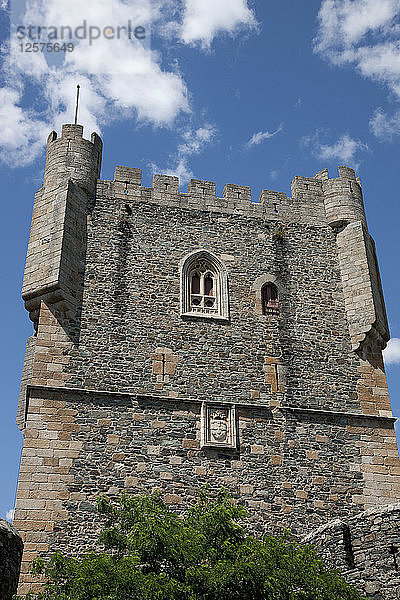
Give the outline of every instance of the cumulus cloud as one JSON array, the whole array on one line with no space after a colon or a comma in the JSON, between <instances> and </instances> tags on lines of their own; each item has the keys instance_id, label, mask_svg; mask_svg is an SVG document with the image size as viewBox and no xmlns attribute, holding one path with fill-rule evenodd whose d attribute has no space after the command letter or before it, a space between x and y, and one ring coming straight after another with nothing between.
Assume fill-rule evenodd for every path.
<instances>
[{"instance_id":1,"label":"cumulus cloud","mask_svg":"<svg viewBox=\"0 0 400 600\"><path fill-rule=\"evenodd\" d=\"M14 509L11 509L7 511L6 516L6 520L12 522L14 518Z\"/></svg>"},{"instance_id":2,"label":"cumulus cloud","mask_svg":"<svg viewBox=\"0 0 400 600\"><path fill-rule=\"evenodd\" d=\"M376 47L376 40L381 36L388 35L396 30L395 17L399 15L400 5L399 0L347 0L323 0L318 16L319 24L319 31L314 41L316 52L326 53L332 61L340 62L347 62L352 56L351 52L356 52L358 47L366 49ZM365 40L366 34L372 34L376 36L370 43Z\"/></svg>"},{"instance_id":3,"label":"cumulus cloud","mask_svg":"<svg viewBox=\"0 0 400 600\"><path fill-rule=\"evenodd\" d=\"M312 149L312 153L319 159L329 161L339 161L347 165L357 167L358 164L355 160L356 154L361 151L368 151L368 146L360 140L351 138L349 134L343 134L334 142L330 144L324 143L320 140L324 133L322 130L317 130L313 135L304 137L302 141L303 145Z\"/></svg>"},{"instance_id":4,"label":"cumulus cloud","mask_svg":"<svg viewBox=\"0 0 400 600\"><path fill-rule=\"evenodd\" d=\"M180 113L189 110L186 85L179 71L162 69L160 56L149 48L148 44L127 36L121 29L120 39L108 39L102 35L90 44L88 39L74 39L74 51L49 55L45 52L30 53L19 51L21 41L14 36L11 41L9 58L5 73L6 82L2 93L0 132L1 136L0 157L6 162L16 165L24 165L34 160L42 148L48 131L53 128L59 128L62 122L70 122L74 114L75 86L80 82L81 90L80 122L90 131L95 130L100 131L103 125L117 118L135 118L142 123L150 123L156 126L169 126ZM135 26L148 24L152 18L148 0L87 0L84 4L79 0L69 0L67 19L64 4L61 0L32 0L28 3L22 23L26 28L30 25L45 27L65 25L74 30L86 21L88 29L92 27L127 27L129 21ZM40 112L23 108L24 94L27 88L37 90L43 102ZM38 36L37 30L33 30L33 35Z\"/></svg>"},{"instance_id":5,"label":"cumulus cloud","mask_svg":"<svg viewBox=\"0 0 400 600\"><path fill-rule=\"evenodd\" d=\"M206 123L204 126L196 129L189 128L184 131L182 135L182 141L178 146L177 153L171 159L174 165L173 167L161 170L163 174L179 177L181 183L186 183L193 177L193 173L189 165L189 160L191 156L200 154L215 138L216 134L216 130L214 126ZM160 172L159 168L153 164L152 167L153 171Z\"/></svg>"},{"instance_id":6,"label":"cumulus cloud","mask_svg":"<svg viewBox=\"0 0 400 600\"><path fill-rule=\"evenodd\" d=\"M11 3L13 25L32 26L46 28L63 26L74 31L86 22L87 30L91 27L104 31L106 26L114 28L112 40L101 34L89 44L88 39L78 39L73 35L74 50L70 52L21 52L19 43L34 40L17 38L14 32L9 45L9 56L4 68L4 86L1 91L0 160L14 166L26 165L33 161L42 151L48 132L73 119L76 83L81 85L81 99L79 119L88 132L95 130L101 133L101 128L116 118L151 124L156 127L169 127L180 115L190 113L187 85L175 62L171 67L162 65L161 56L150 48L149 42L151 31L163 32L185 43L209 48L214 37L224 32L231 34L256 25L256 19L246 0L178 0L76 0L69 0L67 14L63 0L26 0L24 11L16 16L25 3ZM135 26L144 26L146 31L145 39L140 41L123 34L117 40L116 29L127 27L129 21ZM35 108L26 108L33 93L36 97ZM46 33L41 35L41 41L56 41L46 39ZM39 32L36 28L32 33L37 37ZM1 6L5 6L5 0L0 0Z\"/></svg>"},{"instance_id":7,"label":"cumulus cloud","mask_svg":"<svg viewBox=\"0 0 400 600\"><path fill-rule=\"evenodd\" d=\"M200 0L184 0L184 12L180 35L184 43L192 45L199 44L204 48L210 48L212 42L215 37L221 33L233 34L237 31L244 28L254 28L257 23L254 13L248 6L247 0Z\"/></svg>"},{"instance_id":8,"label":"cumulus cloud","mask_svg":"<svg viewBox=\"0 0 400 600\"><path fill-rule=\"evenodd\" d=\"M12 167L16 164L23 166L30 163L33 157L37 155L42 149L44 141L49 132L48 125L44 122L36 118L19 106L20 98L20 93L16 90L8 87L0 89L0 155L5 163Z\"/></svg>"},{"instance_id":9,"label":"cumulus cloud","mask_svg":"<svg viewBox=\"0 0 400 600\"><path fill-rule=\"evenodd\" d=\"M319 24L318 32L314 40L314 50L332 63L339 66L351 65L363 76L385 84L395 97L400 101L400 51L399 32L400 0L323 0L318 16ZM382 118L374 116L371 128L374 134L376 131L379 137L384 125ZM397 122L397 114L393 118Z\"/></svg>"},{"instance_id":10,"label":"cumulus cloud","mask_svg":"<svg viewBox=\"0 0 400 600\"><path fill-rule=\"evenodd\" d=\"M400 338L391 338L388 343L387 346L383 352L384 361L386 365L395 364L400 364Z\"/></svg>"},{"instance_id":11,"label":"cumulus cloud","mask_svg":"<svg viewBox=\"0 0 400 600\"><path fill-rule=\"evenodd\" d=\"M281 123L277 129L275 131L271 132L266 131L264 132L260 131L256 133L255 132L246 144L246 147L249 148L254 145L258 145L262 142L273 137L279 133L283 128L283 123Z\"/></svg>"}]
</instances>

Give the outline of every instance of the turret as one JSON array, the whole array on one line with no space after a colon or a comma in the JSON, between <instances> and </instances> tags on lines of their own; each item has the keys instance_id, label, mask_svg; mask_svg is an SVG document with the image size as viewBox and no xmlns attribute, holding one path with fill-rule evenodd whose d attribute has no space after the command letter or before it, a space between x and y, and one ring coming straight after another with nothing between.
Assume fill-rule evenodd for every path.
<instances>
[{"instance_id":1,"label":"turret","mask_svg":"<svg viewBox=\"0 0 400 600\"><path fill-rule=\"evenodd\" d=\"M362 354L380 351L384 348L389 338L389 332L375 248L374 241L368 232L360 179L356 177L353 168L338 166L339 177L330 180L326 168L313 177L322 183L327 224L335 230L338 255L346 313L352 348Z\"/></svg>"},{"instance_id":2,"label":"turret","mask_svg":"<svg viewBox=\"0 0 400 600\"><path fill-rule=\"evenodd\" d=\"M31 318L37 328L40 305L42 301L49 305L55 305L67 316L73 317L79 303L80 281L86 250L86 225L89 197L95 192L96 180L100 177L102 148L102 141L96 133L92 133L91 140L83 139L83 125L67 124L62 126L62 136L58 139L54 130L48 137L44 184L35 197L30 237L28 248L22 295Z\"/></svg>"},{"instance_id":3,"label":"turret","mask_svg":"<svg viewBox=\"0 0 400 600\"><path fill-rule=\"evenodd\" d=\"M356 178L354 170L348 167L338 167L339 178L329 179L327 169L316 174L315 178L321 181L323 190L326 215L328 224L333 228L339 228L352 222L360 221L366 229L367 226L360 180Z\"/></svg>"},{"instance_id":4,"label":"turret","mask_svg":"<svg viewBox=\"0 0 400 600\"><path fill-rule=\"evenodd\" d=\"M56 188L62 180L70 179L88 193L94 193L96 181L100 176L102 152L102 140L96 133L92 133L90 141L83 138L83 126L76 124L65 124L62 128L62 137L57 139L57 133L52 130L47 141L47 150L44 180L44 187L48 190Z\"/></svg>"}]
</instances>

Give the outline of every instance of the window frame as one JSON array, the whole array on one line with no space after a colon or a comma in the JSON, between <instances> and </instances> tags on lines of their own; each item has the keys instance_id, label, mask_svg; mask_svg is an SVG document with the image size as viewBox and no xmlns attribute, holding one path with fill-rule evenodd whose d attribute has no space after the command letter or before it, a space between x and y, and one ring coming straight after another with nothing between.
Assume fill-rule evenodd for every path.
<instances>
[{"instance_id":1,"label":"window frame","mask_svg":"<svg viewBox=\"0 0 400 600\"><path fill-rule=\"evenodd\" d=\"M263 319L279 319L282 315L282 304L288 294L287 290L283 284L280 276L269 273L264 273L257 278L253 283L251 287L251 292L254 298L254 311L257 316ZM263 314L262 297L262 288L267 284L273 284L277 291L279 307L279 314L269 313Z\"/></svg>"},{"instance_id":2,"label":"window frame","mask_svg":"<svg viewBox=\"0 0 400 600\"><path fill-rule=\"evenodd\" d=\"M280 312L279 301L279 290L274 282L268 281L263 284L261 288L261 305L262 315L267 316L279 316ZM268 306L267 291L266 293L267 288L273 289L276 296L276 301L275 299L276 306Z\"/></svg>"},{"instance_id":3,"label":"window frame","mask_svg":"<svg viewBox=\"0 0 400 600\"><path fill-rule=\"evenodd\" d=\"M220 259L212 253L203 249L192 252L181 261L181 317L187 317L202 318L226 321L229 321L229 306L228 283L227 271L225 266ZM216 308L215 312L204 312L201 310L192 310L192 277L196 270L197 263L203 260L206 264L207 270L213 274L215 289L215 296L209 296L215 298ZM203 303L206 296L203 293Z\"/></svg>"}]
</instances>

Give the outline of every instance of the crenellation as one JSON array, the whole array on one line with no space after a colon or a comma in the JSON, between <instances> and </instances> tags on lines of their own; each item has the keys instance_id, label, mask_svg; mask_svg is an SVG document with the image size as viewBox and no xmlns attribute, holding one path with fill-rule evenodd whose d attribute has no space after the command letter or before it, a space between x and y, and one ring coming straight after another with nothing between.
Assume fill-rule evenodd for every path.
<instances>
[{"instance_id":1,"label":"crenellation","mask_svg":"<svg viewBox=\"0 0 400 600\"><path fill-rule=\"evenodd\" d=\"M157 198L163 197L160 195L179 195L179 181L178 177L163 175L157 175L159 174L153 176L153 183L152 187L154 192L154 197Z\"/></svg>"},{"instance_id":2,"label":"crenellation","mask_svg":"<svg viewBox=\"0 0 400 600\"><path fill-rule=\"evenodd\" d=\"M127 185L135 185L141 186L141 179L142 173L141 169L130 167L116 165L114 175L114 182L118 181L123 183Z\"/></svg>"},{"instance_id":3,"label":"crenellation","mask_svg":"<svg viewBox=\"0 0 400 600\"><path fill-rule=\"evenodd\" d=\"M325 168L318 172L312 177L320 181L324 181L329 179L329 176L328 169Z\"/></svg>"},{"instance_id":4,"label":"crenellation","mask_svg":"<svg viewBox=\"0 0 400 600\"><path fill-rule=\"evenodd\" d=\"M233 200L237 204L243 204L251 202L251 187L247 186L232 184L225 184L223 191L223 198L227 200Z\"/></svg>"},{"instance_id":5,"label":"crenellation","mask_svg":"<svg viewBox=\"0 0 400 600\"><path fill-rule=\"evenodd\" d=\"M323 196L322 185L318 179L297 176L291 181L291 186L292 196L294 200L299 201L310 201L314 202L318 201L318 196Z\"/></svg>"},{"instance_id":6,"label":"crenellation","mask_svg":"<svg viewBox=\"0 0 400 600\"><path fill-rule=\"evenodd\" d=\"M84 129L82 125L76 124L65 124L63 125L62 126L62 135L61 137L66 139L69 140L75 139L79 139L83 138L83 133Z\"/></svg>"},{"instance_id":7,"label":"crenellation","mask_svg":"<svg viewBox=\"0 0 400 600\"><path fill-rule=\"evenodd\" d=\"M216 189L215 182L195 179L191 179L188 185L188 192L189 196L194 196L199 197L200 201L210 201L214 200L216 196Z\"/></svg>"},{"instance_id":8,"label":"crenellation","mask_svg":"<svg viewBox=\"0 0 400 600\"><path fill-rule=\"evenodd\" d=\"M313 544L331 567L339 568L347 580L354 585L371 600L397 600L399 596L400 572L397 564L400 538L400 503L387 506L379 507L374 506L359 514L349 518L332 520L304 538L304 542Z\"/></svg>"},{"instance_id":9,"label":"crenellation","mask_svg":"<svg viewBox=\"0 0 400 600\"><path fill-rule=\"evenodd\" d=\"M352 168L344 166L339 166L338 168L339 178L354 181L356 180L355 172Z\"/></svg>"}]
</instances>

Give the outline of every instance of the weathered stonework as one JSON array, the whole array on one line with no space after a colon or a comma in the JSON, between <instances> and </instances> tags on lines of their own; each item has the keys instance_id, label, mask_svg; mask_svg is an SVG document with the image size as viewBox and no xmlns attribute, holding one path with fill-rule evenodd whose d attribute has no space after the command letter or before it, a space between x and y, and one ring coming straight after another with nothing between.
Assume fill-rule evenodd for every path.
<instances>
[{"instance_id":1,"label":"weathered stonework","mask_svg":"<svg viewBox=\"0 0 400 600\"><path fill-rule=\"evenodd\" d=\"M314 545L330 566L340 569L347 580L353 584L366 595L369 600L398 600L400 596L400 504L372 508L352 518L332 521L321 527L303 540Z\"/></svg>"},{"instance_id":2,"label":"weathered stonework","mask_svg":"<svg viewBox=\"0 0 400 600\"><path fill-rule=\"evenodd\" d=\"M36 326L36 335L28 344L18 419L25 436L16 508L16 523L26 542L20 590L29 588L28 564L37 552L82 550L93 545L99 523L93 506L99 491L114 495L124 488L134 493L161 488L167 502L183 507L205 482L213 488L225 487L248 508L254 528L275 531L289 526L299 537L334 518L344 519L368 508L400 500L400 467L382 358L388 332L373 243L367 231L360 184L351 169L340 167L338 179L329 179L326 170L311 178L295 177L291 196L263 189L259 203L251 203L251 188L227 184L222 198L216 198L214 182L192 180L187 193L180 193L178 178L156 174L151 188L142 187L140 169L117 166L114 181L99 181L101 142L83 140L80 126L67 126L60 141L50 136L44 187L37 193L24 285L25 301ZM192 291L185 275L184 262L197 251L215 271L216 290L212 290L221 313L193 314L187 308ZM279 314L262 314L261 289L266 282L275 284L279 295ZM50 251L37 252L42 230Z\"/></svg>"},{"instance_id":3,"label":"weathered stonework","mask_svg":"<svg viewBox=\"0 0 400 600\"><path fill-rule=\"evenodd\" d=\"M7 521L0 519L0 596L1 600L11 600L17 590L21 561L23 550L23 543L18 533Z\"/></svg>"}]
</instances>

